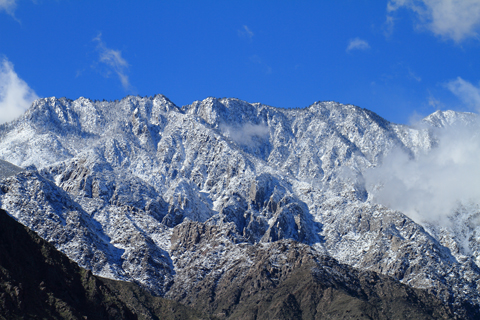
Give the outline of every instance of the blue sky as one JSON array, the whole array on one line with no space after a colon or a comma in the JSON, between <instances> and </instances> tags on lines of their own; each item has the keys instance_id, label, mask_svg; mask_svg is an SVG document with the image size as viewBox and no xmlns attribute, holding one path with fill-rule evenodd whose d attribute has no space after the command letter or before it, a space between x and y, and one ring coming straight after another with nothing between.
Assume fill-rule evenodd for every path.
<instances>
[{"instance_id":1,"label":"blue sky","mask_svg":"<svg viewBox=\"0 0 480 320\"><path fill-rule=\"evenodd\" d=\"M233 1L148 1L0 0L0 122L10 120L23 112L35 97L60 97L116 100L130 94L144 96L163 94L179 106L209 97L232 97L284 108L305 107L317 101L331 100L366 108L395 123L407 123L440 109L478 112L480 108L480 0L400 0L382 1L350 0L328 1Z\"/></svg>"}]
</instances>

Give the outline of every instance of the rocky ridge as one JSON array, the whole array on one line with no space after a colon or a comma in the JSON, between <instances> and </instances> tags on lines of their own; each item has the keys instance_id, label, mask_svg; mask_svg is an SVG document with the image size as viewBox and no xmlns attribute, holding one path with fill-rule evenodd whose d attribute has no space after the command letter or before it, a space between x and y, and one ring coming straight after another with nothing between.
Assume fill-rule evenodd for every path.
<instances>
[{"instance_id":1,"label":"rocky ridge","mask_svg":"<svg viewBox=\"0 0 480 320\"><path fill-rule=\"evenodd\" d=\"M36 101L23 117L0 128L0 158L27 169L0 182L0 205L20 222L34 230L80 265L101 276L139 282L154 293L182 300L190 296L195 284L206 278L219 282L232 270L242 270L255 263L248 259L251 250L288 240L303 244L319 255L328 256L357 269L386 275L412 287L426 290L458 310L460 316L468 313L466 305L480 306L479 227L474 221L480 212L476 206L462 214L463 226L447 228L413 220L404 214L373 202L363 179L366 171L379 165L396 148L413 158L436 147L438 129L456 123L476 125L476 115L467 113L438 112L426 118L423 126L415 127L394 124L365 109L333 102L320 102L303 109L283 109L231 99L208 98L180 108L162 95L150 98L130 97L114 102L47 98ZM209 244L199 247L196 241L207 236ZM463 250L465 237L459 233L468 233L468 250ZM186 233L190 243L177 244Z\"/></svg>"}]
</instances>

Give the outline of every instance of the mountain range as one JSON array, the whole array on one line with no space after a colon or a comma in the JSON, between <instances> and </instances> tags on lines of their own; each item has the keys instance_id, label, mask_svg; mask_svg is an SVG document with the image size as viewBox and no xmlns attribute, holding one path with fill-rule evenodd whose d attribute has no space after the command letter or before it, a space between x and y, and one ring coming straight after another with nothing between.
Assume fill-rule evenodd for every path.
<instances>
[{"instance_id":1,"label":"mountain range","mask_svg":"<svg viewBox=\"0 0 480 320\"><path fill-rule=\"evenodd\" d=\"M137 283L149 292L205 311L219 318L235 318L249 310L252 319L266 316L311 319L339 315L338 298L355 296L355 314L360 318L403 318L405 312L435 318L478 318L480 303L480 207L475 200L459 203L440 215L440 210L414 211L418 203L436 202L421 192L407 193L403 175L393 183L388 169L400 158L411 164L441 150L446 132L467 131L466 140L478 141L478 115L439 110L413 126L393 124L366 109L334 102L317 102L304 109L281 109L231 98L208 98L180 108L162 95L144 98L129 96L119 101L100 101L47 98L37 100L22 117L0 126L0 158L13 165L2 163L4 179L0 181L0 201L2 209L82 267L101 277ZM385 301L397 301L395 307L388 308ZM424 190L436 190L434 185Z\"/></svg>"}]
</instances>

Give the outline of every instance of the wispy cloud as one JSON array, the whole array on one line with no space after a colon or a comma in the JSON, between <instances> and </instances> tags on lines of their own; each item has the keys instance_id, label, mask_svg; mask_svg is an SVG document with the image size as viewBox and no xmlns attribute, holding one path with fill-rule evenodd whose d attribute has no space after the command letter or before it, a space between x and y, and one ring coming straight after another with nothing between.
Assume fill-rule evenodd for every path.
<instances>
[{"instance_id":1,"label":"wispy cloud","mask_svg":"<svg viewBox=\"0 0 480 320\"><path fill-rule=\"evenodd\" d=\"M128 69L129 65L126 60L122 56L121 51L108 48L102 39L102 35L101 32L98 36L93 39L93 41L97 42L97 49L99 53L99 62L103 63L109 67L118 77L122 85L125 90L130 90L131 86L126 70Z\"/></svg>"},{"instance_id":2,"label":"wispy cloud","mask_svg":"<svg viewBox=\"0 0 480 320\"><path fill-rule=\"evenodd\" d=\"M0 11L4 11L8 14L12 16L14 16L14 13L17 5L16 0L0 0Z\"/></svg>"},{"instance_id":3,"label":"wispy cloud","mask_svg":"<svg viewBox=\"0 0 480 320\"><path fill-rule=\"evenodd\" d=\"M15 16L15 12L17 5L17 0L0 0L0 12L3 11L4 11L9 15L15 20L20 23L20 20Z\"/></svg>"},{"instance_id":4,"label":"wispy cloud","mask_svg":"<svg viewBox=\"0 0 480 320\"><path fill-rule=\"evenodd\" d=\"M435 97L433 96L431 92L429 92L428 102L428 106L434 108L435 110L439 110L444 108L444 104L439 100Z\"/></svg>"},{"instance_id":5,"label":"wispy cloud","mask_svg":"<svg viewBox=\"0 0 480 320\"><path fill-rule=\"evenodd\" d=\"M3 58L0 67L0 123L2 123L13 120L25 112L30 106L33 101L38 98L35 92L28 86L26 82L19 78L17 74L15 73L13 64L5 58Z\"/></svg>"},{"instance_id":6,"label":"wispy cloud","mask_svg":"<svg viewBox=\"0 0 480 320\"><path fill-rule=\"evenodd\" d=\"M387 24L392 25L394 20L392 14L400 8L405 8L414 11L418 17L417 26L420 28L425 28L431 31L436 35L446 39L451 39L457 43L471 37L478 37L478 32L480 25L480 0L390 0L387 5Z\"/></svg>"},{"instance_id":7,"label":"wispy cloud","mask_svg":"<svg viewBox=\"0 0 480 320\"><path fill-rule=\"evenodd\" d=\"M420 76L419 76L415 73L409 68L408 69L408 74L409 78L410 78L418 82L422 82L420 81L422 80Z\"/></svg>"},{"instance_id":8,"label":"wispy cloud","mask_svg":"<svg viewBox=\"0 0 480 320\"><path fill-rule=\"evenodd\" d=\"M390 37L392 34L394 29L395 21L397 19L390 14L388 14L386 18L385 22L383 26L383 32L386 37Z\"/></svg>"},{"instance_id":9,"label":"wispy cloud","mask_svg":"<svg viewBox=\"0 0 480 320\"><path fill-rule=\"evenodd\" d=\"M253 38L254 34L253 32L248 26L244 25L243 24L242 29L238 30L238 35L241 37L245 37L251 39Z\"/></svg>"},{"instance_id":10,"label":"wispy cloud","mask_svg":"<svg viewBox=\"0 0 480 320\"><path fill-rule=\"evenodd\" d=\"M361 39L357 37L358 38L352 39L350 40L346 50L348 52L352 50L366 50L370 48L370 46L367 41Z\"/></svg>"},{"instance_id":11,"label":"wispy cloud","mask_svg":"<svg viewBox=\"0 0 480 320\"><path fill-rule=\"evenodd\" d=\"M446 84L446 87L464 103L468 107L480 113L480 86L476 86L460 77L457 78L457 79L450 81Z\"/></svg>"},{"instance_id":12,"label":"wispy cloud","mask_svg":"<svg viewBox=\"0 0 480 320\"><path fill-rule=\"evenodd\" d=\"M251 63L252 63L261 67L262 68L264 73L267 74L271 74L272 72L272 68L268 65L257 55L251 55L249 59Z\"/></svg>"}]
</instances>

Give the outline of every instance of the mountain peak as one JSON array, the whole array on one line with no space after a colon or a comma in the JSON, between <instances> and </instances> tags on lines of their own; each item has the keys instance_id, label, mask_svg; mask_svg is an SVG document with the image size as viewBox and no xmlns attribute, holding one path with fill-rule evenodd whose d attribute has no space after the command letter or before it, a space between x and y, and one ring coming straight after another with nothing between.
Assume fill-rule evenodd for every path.
<instances>
[{"instance_id":1,"label":"mountain peak","mask_svg":"<svg viewBox=\"0 0 480 320\"><path fill-rule=\"evenodd\" d=\"M437 111L426 117L422 120L422 124L423 123L436 128L442 128L456 126L468 126L474 124L478 121L478 115L474 113L468 112L461 112L449 110L445 111L437 110Z\"/></svg>"}]
</instances>

